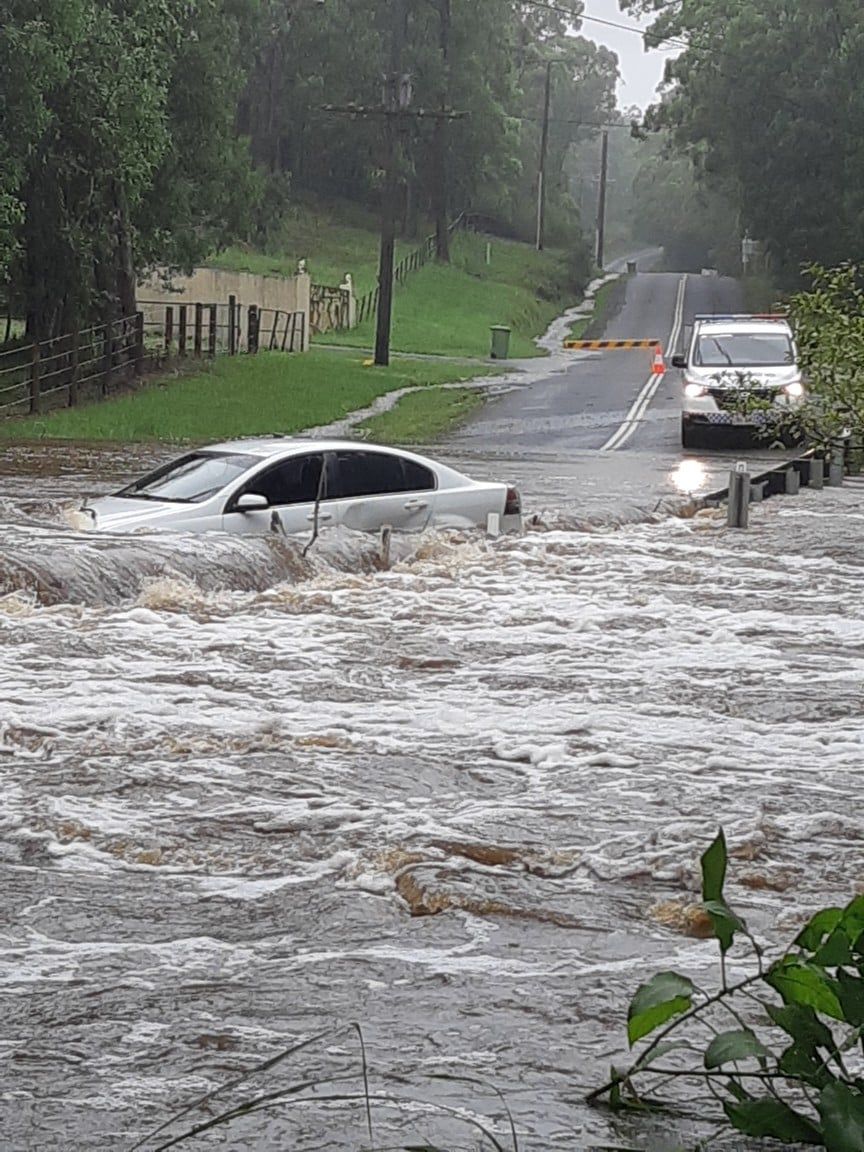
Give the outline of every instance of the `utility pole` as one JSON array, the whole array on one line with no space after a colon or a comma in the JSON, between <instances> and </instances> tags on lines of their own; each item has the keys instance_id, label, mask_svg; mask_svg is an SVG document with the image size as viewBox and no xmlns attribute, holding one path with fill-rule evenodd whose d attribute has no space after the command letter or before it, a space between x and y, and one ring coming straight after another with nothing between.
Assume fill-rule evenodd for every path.
<instances>
[{"instance_id":1,"label":"utility pole","mask_svg":"<svg viewBox=\"0 0 864 1152\"><path fill-rule=\"evenodd\" d=\"M596 250L596 262L601 271L604 267L606 202L608 171L608 150L609 134L605 129L602 134L601 153L601 165L597 217Z\"/></svg>"},{"instance_id":2,"label":"utility pole","mask_svg":"<svg viewBox=\"0 0 864 1152\"><path fill-rule=\"evenodd\" d=\"M549 134L549 124L551 97L551 84L552 60L546 63L544 107L538 180L537 224L536 235L536 247L538 251L543 251L545 237L546 172Z\"/></svg>"},{"instance_id":3,"label":"utility pole","mask_svg":"<svg viewBox=\"0 0 864 1152\"><path fill-rule=\"evenodd\" d=\"M439 41L441 54L442 82L440 105L442 114L435 122L434 135L434 186L436 241L436 259L439 263L450 264L448 185L448 146L449 122L445 117L449 97L450 77L451 0L438 0L440 27Z\"/></svg>"},{"instance_id":4,"label":"utility pole","mask_svg":"<svg viewBox=\"0 0 864 1152\"><path fill-rule=\"evenodd\" d=\"M389 366L394 268L396 215L398 210L398 182L397 165L399 158L400 113L402 109L402 61L407 28L407 0L394 0L394 22L391 43L390 68L386 83L385 106L388 115L386 119L386 171L383 201L378 283L379 290L374 361L379 366Z\"/></svg>"},{"instance_id":5,"label":"utility pole","mask_svg":"<svg viewBox=\"0 0 864 1152\"><path fill-rule=\"evenodd\" d=\"M378 284L378 302L374 364L382 366L389 366L393 293L396 221L399 205L401 146L400 137L407 122L447 122L466 118L470 113L445 108L434 110L421 108L409 110L412 92L410 78L403 71L403 55L407 34L408 0L391 0L394 14L389 67L382 106L367 106L350 103L346 105L323 105L321 110L330 115L345 115L352 119L374 117L384 120L386 146L384 192L382 199L382 210ZM442 29L442 46L445 36L449 47L449 28L450 6L447 0L445 25Z\"/></svg>"}]
</instances>

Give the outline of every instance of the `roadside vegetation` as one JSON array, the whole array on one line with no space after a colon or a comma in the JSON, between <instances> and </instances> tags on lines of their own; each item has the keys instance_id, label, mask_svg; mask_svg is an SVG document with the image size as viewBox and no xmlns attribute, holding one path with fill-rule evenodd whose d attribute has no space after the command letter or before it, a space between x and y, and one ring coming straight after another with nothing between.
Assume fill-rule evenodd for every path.
<instances>
[{"instance_id":1,"label":"roadside vegetation","mask_svg":"<svg viewBox=\"0 0 864 1152\"><path fill-rule=\"evenodd\" d=\"M401 398L393 409L375 416L357 426L357 432L373 442L399 444L428 444L459 425L486 402L483 392L477 389L444 387L435 387L412 393Z\"/></svg>"},{"instance_id":2,"label":"roadside vegetation","mask_svg":"<svg viewBox=\"0 0 864 1152\"><path fill-rule=\"evenodd\" d=\"M377 281L380 221L377 213L348 201L297 201L285 205L278 225L272 228L269 235L256 244L240 241L216 250L205 262L212 267L267 276L294 276L301 260L305 260L308 272L314 283L332 286L342 284L346 273L352 274L357 297L374 288ZM415 240L401 237L397 242L396 262L415 248Z\"/></svg>"},{"instance_id":3,"label":"roadside vegetation","mask_svg":"<svg viewBox=\"0 0 864 1152\"><path fill-rule=\"evenodd\" d=\"M590 275L590 264L581 249L570 255L561 250L538 252L528 244L464 232L453 239L450 265L429 264L411 276L405 285L396 289L393 322L392 345L397 351L482 358L490 356L490 326L501 324L511 327L510 354L513 359L544 355L534 341L562 311L578 302ZM375 317L352 331L328 333L323 339L328 343L369 347L374 343ZM486 264L487 244L491 245L490 263Z\"/></svg>"},{"instance_id":4,"label":"roadside vegetation","mask_svg":"<svg viewBox=\"0 0 864 1152\"><path fill-rule=\"evenodd\" d=\"M297 432L331 422L371 404L376 398L401 388L426 387L468 379L475 373L459 365L425 360L395 359L387 369L366 365L357 353L314 350L307 354L290 357L280 353L260 353L256 356L222 357L206 370L181 378L170 378L127 395L81 408L59 410L43 417L0 423L0 437L8 439L53 438L83 440L191 442L217 441L238 436Z\"/></svg>"},{"instance_id":5,"label":"roadside vegetation","mask_svg":"<svg viewBox=\"0 0 864 1152\"><path fill-rule=\"evenodd\" d=\"M675 971L660 972L638 988L630 1004L627 1019L627 1037L631 1049L647 1040L628 1069L613 1068L608 1082L588 1098L606 1101L615 1110L664 1110L676 1105L675 1087L689 1086L699 1092L698 1116L723 1114L734 1130L747 1136L826 1148L830 1152L860 1152L864 1145L864 1085L859 1074L864 1032L864 897L858 896L844 907L828 907L814 913L784 953L770 961L742 917L729 906L724 893L728 859L723 830L701 858L702 882L701 918L720 948L719 981L712 990ZM742 961L740 944L749 948L752 969L747 975L731 980L727 959L735 948L736 969Z\"/></svg>"}]
</instances>

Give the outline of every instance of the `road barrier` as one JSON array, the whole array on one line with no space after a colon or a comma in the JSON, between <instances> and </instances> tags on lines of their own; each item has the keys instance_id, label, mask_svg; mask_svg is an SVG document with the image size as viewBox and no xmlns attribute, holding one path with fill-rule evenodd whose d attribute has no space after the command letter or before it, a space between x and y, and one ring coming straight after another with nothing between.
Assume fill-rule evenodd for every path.
<instances>
[{"instance_id":1,"label":"road barrier","mask_svg":"<svg viewBox=\"0 0 864 1152\"><path fill-rule=\"evenodd\" d=\"M652 349L661 347L661 341L656 339L627 339L625 340L569 340L564 342L564 348L570 350L618 350L641 349Z\"/></svg>"}]
</instances>

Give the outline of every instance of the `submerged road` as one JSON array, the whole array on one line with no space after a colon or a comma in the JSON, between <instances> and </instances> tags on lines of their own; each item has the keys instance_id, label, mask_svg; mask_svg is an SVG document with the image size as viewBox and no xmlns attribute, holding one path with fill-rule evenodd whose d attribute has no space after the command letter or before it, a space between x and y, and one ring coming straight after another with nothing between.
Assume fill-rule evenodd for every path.
<instances>
[{"instance_id":1,"label":"submerged road","mask_svg":"<svg viewBox=\"0 0 864 1152\"><path fill-rule=\"evenodd\" d=\"M601 337L611 339L660 339L666 357L667 371L663 376L651 375L651 351L573 352L545 378L535 379L489 404L447 441L445 452L468 470L503 472L522 487L530 511L545 505L567 508L589 516L626 515L629 509L640 512L668 498L704 494L724 485L732 462L744 455L756 472L777 461L778 453L740 443L697 455L682 452L680 436L680 372L671 369L671 356L685 346L695 314L744 310L742 286L734 279L675 273L644 272L621 280L612 291L619 295Z\"/></svg>"}]
</instances>

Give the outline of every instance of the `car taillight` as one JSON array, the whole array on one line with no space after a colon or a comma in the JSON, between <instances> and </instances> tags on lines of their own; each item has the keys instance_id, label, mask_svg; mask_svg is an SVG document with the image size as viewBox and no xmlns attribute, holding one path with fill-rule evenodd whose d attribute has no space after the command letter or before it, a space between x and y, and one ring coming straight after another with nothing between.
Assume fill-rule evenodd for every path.
<instances>
[{"instance_id":1,"label":"car taillight","mask_svg":"<svg viewBox=\"0 0 864 1152\"><path fill-rule=\"evenodd\" d=\"M508 487L506 496L504 516L515 515L521 515L522 509L521 495L515 487Z\"/></svg>"}]
</instances>

